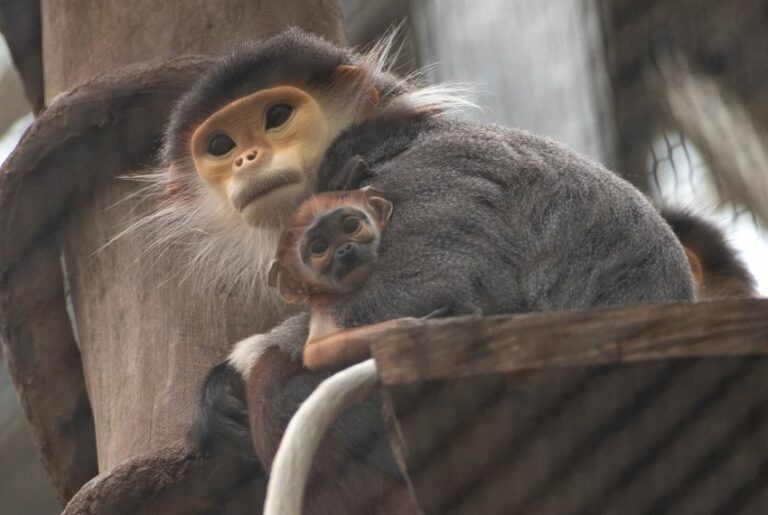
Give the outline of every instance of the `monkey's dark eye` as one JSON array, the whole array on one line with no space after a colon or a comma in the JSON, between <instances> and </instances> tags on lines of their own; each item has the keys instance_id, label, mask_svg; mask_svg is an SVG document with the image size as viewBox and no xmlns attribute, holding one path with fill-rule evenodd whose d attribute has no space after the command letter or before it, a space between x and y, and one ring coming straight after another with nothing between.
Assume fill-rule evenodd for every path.
<instances>
[{"instance_id":1,"label":"monkey's dark eye","mask_svg":"<svg viewBox=\"0 0 768 515\"><path fill-rule=\"evenodd\" d=\"M235 143L226 133L218 133L211 137L208 144L207 151L210 155L217 156L222 156L226 154L235 147Z\"/></svg>"},{"instance_id":2,"label":"monkey's dark eye","mask_svg":"<svg viewBox=\"0 0 768 515\"><path fill-rule=\"evenodd\" d=\"M360 226L360 222L357 218L353 216L349 216L343 221L342 225L343 231L347 234L351 234L358 230Z\"/></svg>"},{"instance_id":3,"label":"monkey's dark eye","mask_svg":"<svg viewBox=\"0 0 768 515\"><path fill-rule=\"evenodd\" d=\"M312 254L319 255L323 254L328 248L328 244L325 240L319 239L315 239L310 245L310 250Z\"/></svg>"},{"instance_id":4,"label":"monkey's dark eye","mask_svg":"<svg viewBox=\"0 0 768 515\"><path fill-rule=\"evenodd\" d=\"M268 130L282 126L290 117L294 109L291 105L285 104L276 104L269 107L266 116L265 130Z\"/></svg>"}]
</instances>

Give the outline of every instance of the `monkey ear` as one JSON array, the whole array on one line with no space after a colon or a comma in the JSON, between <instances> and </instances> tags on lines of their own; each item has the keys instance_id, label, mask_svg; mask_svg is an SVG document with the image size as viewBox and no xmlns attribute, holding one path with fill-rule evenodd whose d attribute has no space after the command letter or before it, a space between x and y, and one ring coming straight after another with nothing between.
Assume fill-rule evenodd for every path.
<instances>
[{"instance_id":1,"label":"monkey ear","mask_svg":"<svg viewBox=\"0 0 768 515\"><path fill-rule=\"evenodd\" d=\"M344 83L354 85L359 88L368 88L371 103L373 107L378 106L380 99L380 93L372 82L369 74L360 67L351 65L340 65L336 67L333 78L334 82Z\"/></svg>"},{"instance_id":2,"label":"monkey ear","mask_svg":"<svg viewBox=\"0 0 768 515\"><path fill-rule=\"evenodd\" d=\"M368 202L374 212L381 227L386 226L392 216L394 207L391 201L379 196L374 195L367 198Z\"/></svg>"},{"instance_id":3,"label":"monkey ear","mask_svg":"<svg viewBox=\"0 0 768 515\"><path fill-rule=\"evenodd\" d=\"M280 264L278 259L273 259L270 263L269 267L268 276L268 286L276 288L278 283L278 278L280 271Z\"/></svg>"},{"instance_id":4,"label":"monkey ear","mask_svg":"<svg viewBox=\"0 0 768 515\"><path fill-rule=\"evenodd\" d=\"M286 303L291 304L304 302L308 297L306 290L302 286L296 279L292 273L284 269L278 276L277 284L280 296Z\"/></svg>"},{"instance_id":5,"label":"monkey ear","mask_svg":"<svg viewBox=\"0 0 768 515\"><path fill-rule=\"evenodd\" d=\"M301 284L287 268L280 265L280 263L276 258L271 262L268 274L268 286L277 288L281 297L285 302L290 304L302 302L307 299L307 293Z\"/></svg>"},{"instance_id":6,"label":"monkey ear","mask_svg":"<svg viewBox=\"0 0 768 515\"><path fill-rule=\"evenodd\" d=\"M166 173L165 190L165 195L168 199L175 200L184 199L189 196L188 190L184 187L182 177L182 171L177 163L173 163L168 168Z\"/></svg>"}]
</instances>

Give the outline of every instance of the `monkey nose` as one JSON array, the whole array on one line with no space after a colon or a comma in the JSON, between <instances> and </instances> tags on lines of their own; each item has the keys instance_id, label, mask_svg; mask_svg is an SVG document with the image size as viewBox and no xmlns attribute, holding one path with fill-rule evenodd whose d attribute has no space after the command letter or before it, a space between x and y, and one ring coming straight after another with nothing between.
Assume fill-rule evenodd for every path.
<instances>
[{"instance_id":1,"label":"monkey nose","mask_svg":"<svg viewBox=\"0 0 768 515\"><path fill-rule=\"evenodd\" d=\"M239 156L235 161L235 167L239 169L240 168L249 163L255 161L258 156L258 150L249 150Z\"/></svg>"},{"instance_id":2,"label":"monkey nose","mask_svg":"<svg viewBox=\"0 0 768 515\"><path fill-rule=\"evenodd\" d=\"M340 246L336 251L337 256L341 257L353 250L353 244L348 242L344 245Z\"/></svg>"}]
</instances>

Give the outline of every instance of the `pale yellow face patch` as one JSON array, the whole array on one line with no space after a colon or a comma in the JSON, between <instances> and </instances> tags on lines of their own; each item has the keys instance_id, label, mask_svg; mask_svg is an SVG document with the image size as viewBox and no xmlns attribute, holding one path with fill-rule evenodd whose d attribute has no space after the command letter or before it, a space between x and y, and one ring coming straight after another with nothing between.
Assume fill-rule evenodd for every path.
<instances>
[{"instance_id":1,"label":"pale yellow face patch","mask_svg":"<svg viewBox=\"0 0 768 515\"><path fill-rule=\"evenodd\" d=\"M281 224L294 208L314 190L316 172L327 148L331 142L351 121L330 115L318 99L309 92L293 86L277 86L240 98L215 112L196 129L191 138L191 152L199 176L252 226L275 226ZM278 117L280 124L271 123L275 107L290 115Z\"/></svg>"}]
</instances>

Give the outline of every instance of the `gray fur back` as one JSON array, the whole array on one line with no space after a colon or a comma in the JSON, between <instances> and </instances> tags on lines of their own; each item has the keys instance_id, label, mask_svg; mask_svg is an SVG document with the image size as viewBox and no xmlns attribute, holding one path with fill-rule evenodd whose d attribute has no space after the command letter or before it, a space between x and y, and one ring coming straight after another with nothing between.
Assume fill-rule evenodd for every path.
<instances>
[{"instance_id":1,"label":"gray fur back","mask_svg":"<svg viewBox=\"0 0 768 515\"><path fill-rule=\"evenodd\" d=\"M430 121L391 128L393 138L379 136L380 145L374 145L375 127L362 127L340 138L335 147L337 161L358 153L373 166L369 184L383 192L395 205L394 215L384 234L377 269L363 288L336 304L337 317L350 326L402 316L420 316L447 305L456 313L481 312L487 314L576 309L598 306L693 300L694 284L686 257L675 235L648 201L635 188L611 172L552 141L518 130L454 121Z\"/></svg>"}]
</instances>

